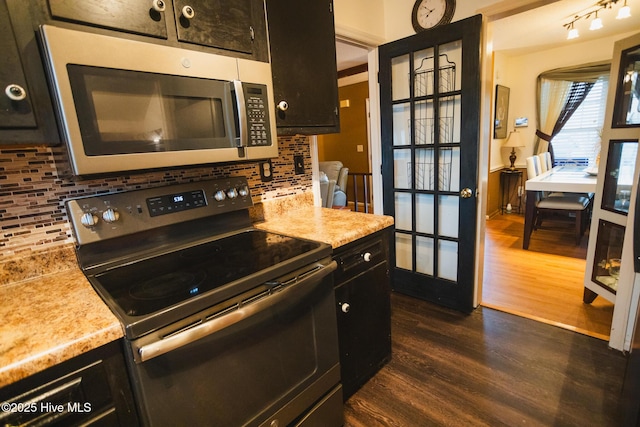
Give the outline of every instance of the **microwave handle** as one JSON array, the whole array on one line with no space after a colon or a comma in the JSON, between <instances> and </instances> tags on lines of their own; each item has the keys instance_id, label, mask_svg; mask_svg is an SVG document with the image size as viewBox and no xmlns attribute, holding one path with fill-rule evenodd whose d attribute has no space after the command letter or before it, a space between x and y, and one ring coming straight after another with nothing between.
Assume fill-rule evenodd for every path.
<instances>
[{"instance_id":1,"label":"microwave handle","mask_svg":"<svg viewBox=\"0 0 640 427\"><path fill-rule=\"evenodd\" d=\"M239 133L239 139L237 143L238 147L248 147L248 134L247 111L242 82L239 80L233 80L233 87L234 87L237 111L238 115Z\"/></svg>"}]
</instances>

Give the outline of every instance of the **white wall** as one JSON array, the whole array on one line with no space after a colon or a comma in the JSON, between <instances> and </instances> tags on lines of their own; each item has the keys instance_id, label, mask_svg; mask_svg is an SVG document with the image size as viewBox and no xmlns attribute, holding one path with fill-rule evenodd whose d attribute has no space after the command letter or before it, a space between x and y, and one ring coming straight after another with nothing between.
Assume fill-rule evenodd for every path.
<instances>
[{"instance_id":1,"label":"white wall","mask_svg":"<svg viewBox=\"0 0 640 427\"><path fill-rule=\"evenodd\" d=\"M397 40L415 34L411 21L411 15L415 0L381 0L384 4L384 16L387 41ZM499 3L503 0L457 0L456 9L454 14L453 21L457 21L477 14L477 11L489 5Z\"/></svg>"},{"instance_id":2,"label":"white wall","mask_svg":"<svg viewBox=\"0 0 640 427\"><path fill-rule=\"evenodd\" d=\"M372 45L384 44L387 40L385 32L384 7L384 0L334 0L334 19L337 36L348 40L350 39Z\"/></svg>"}]
</instances>

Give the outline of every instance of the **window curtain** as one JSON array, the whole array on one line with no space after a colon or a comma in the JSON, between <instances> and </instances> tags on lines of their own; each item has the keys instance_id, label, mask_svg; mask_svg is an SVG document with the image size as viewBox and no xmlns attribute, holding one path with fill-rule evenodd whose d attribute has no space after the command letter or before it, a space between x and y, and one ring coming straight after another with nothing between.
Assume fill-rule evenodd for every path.
<instances>
[{"instance_id":1,"label":"window curtain","mask_svg":"<svg viewBox=\"0 0 640 427\"><path fill-rule=\"evenodd\" d=\"M553 151L550 141L561 129L587 95L590 89L600 76L610 73L610 62L598 62L575 67L562 68L548 71L539 75L537 83L537 117L536 140L534 146L534 154L550 151L553 158Z\"/></svg>"}]
</instances>

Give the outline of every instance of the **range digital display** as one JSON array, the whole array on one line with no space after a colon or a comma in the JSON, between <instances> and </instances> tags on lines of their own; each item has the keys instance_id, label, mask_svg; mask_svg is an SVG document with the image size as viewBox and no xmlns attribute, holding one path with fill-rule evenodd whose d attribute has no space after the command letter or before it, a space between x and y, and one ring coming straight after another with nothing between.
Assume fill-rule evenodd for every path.
<instances>
[{"instance_id":1,"label":"range digital display","mask_svg":"<svg viewBox=\"0 0 640 427\"><path fill-rule=\"evenodd\" d=\"M163 195L146 199L147 206L151 217L183 211L206 206L206 198L203 190L197 190L188 192Z\"/></svg>"}]
</instances>

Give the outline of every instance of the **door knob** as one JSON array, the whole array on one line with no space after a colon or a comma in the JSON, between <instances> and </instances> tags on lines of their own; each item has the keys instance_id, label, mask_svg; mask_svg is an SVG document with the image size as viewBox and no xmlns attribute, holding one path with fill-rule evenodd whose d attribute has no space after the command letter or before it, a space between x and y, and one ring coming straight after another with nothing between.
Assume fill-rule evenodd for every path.
<instances>
[{"instance_id":1,"label":"door knob","mask_svg":"<svg viewBox=\"0 0 640 427\"><path fill-rule=\"evenodd\" d=\"M460 196L463 198L471 198L473 195L473 191L469 188L465 188L460 191Z\"/></svg>"}]
</instances>

